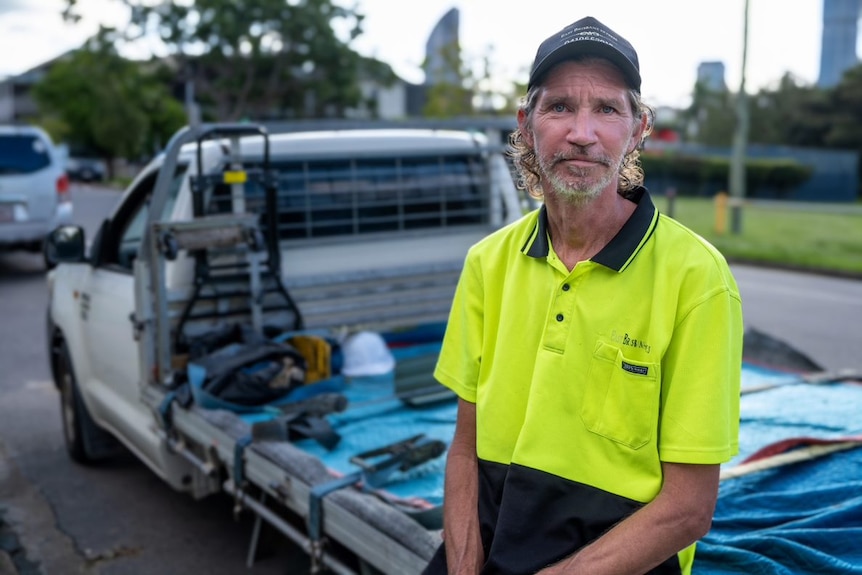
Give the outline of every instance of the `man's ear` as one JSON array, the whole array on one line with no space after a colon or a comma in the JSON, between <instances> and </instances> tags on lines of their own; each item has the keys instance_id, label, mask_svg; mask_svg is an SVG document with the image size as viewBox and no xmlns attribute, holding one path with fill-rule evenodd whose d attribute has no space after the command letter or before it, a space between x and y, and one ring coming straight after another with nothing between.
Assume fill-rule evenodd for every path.
<instances>
[{"instance_id":1,"label":"man's ear","mask_svg":"<svg viewBox=\"0 0 862 575\"><path fill-rule=\"evenodd\" d=\"M640 122L636 123L633 129L633 131L630 144L628 148L628 155L638 148L644 143L644 135L648 127L649 118L645 115L642 115Z\"/></svg>"}]
</instances>

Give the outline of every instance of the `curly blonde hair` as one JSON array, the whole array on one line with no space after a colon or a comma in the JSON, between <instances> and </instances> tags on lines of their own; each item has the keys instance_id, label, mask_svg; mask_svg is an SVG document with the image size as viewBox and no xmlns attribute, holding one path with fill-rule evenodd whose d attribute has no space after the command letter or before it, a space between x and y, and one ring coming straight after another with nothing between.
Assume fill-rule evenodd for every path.
<instances>
[{"instance_id":1,"label":"curly blonde hair","mask_svg":"<svg viewBox=\"0 0 862 575\"><path fill-rule=\"evenodd\" d=\"M652 130L655 115L653 109L644 103L639 92L635 90L629 90L628 95L631 108L635 113L635 121L640 122L645 116L647 120L646 127L642 136L640 145L624 157L619 173L618 193L624 197L630 197L634 189L643 184L644 173L640 163L640 151L644 142ZM525 190L533 197L540 200L544 195L540 184L541 176L538 159L534 149L527 144L519 127L510 134L508 154L513 162L518 174L517 183L519 189ZM542 87L538 85L531 88L521 101L520 108L525 114L527 128L531 125L533 112Z\"/></svg>"}]
</instances>

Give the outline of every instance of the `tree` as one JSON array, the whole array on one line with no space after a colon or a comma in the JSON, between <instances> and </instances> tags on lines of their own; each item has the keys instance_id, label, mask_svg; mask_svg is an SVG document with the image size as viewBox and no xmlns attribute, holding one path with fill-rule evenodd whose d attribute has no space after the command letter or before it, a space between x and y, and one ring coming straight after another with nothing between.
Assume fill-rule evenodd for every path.
<instances>
[{"instance_id":1,"label":"tree","mask_svg":"<svg viewBox=\"0 0 862 575\"><path fill-rule=\"evenodd\" d=\"M691 105L683 112L682 117L688 126L687 135L691 140L705 145L718 146L730 146L736 121L734 106L734 93L726 90L712 90L699 81L695 86Z\"/></svg>"},{"instance_id":2,"label":"tree","mask_svg":"<svg viewBox=\"0 0 862 575\"><path fill-rule=\"evenodd\" d=\"M479 113L486 115L500 116L514 118L522 96L526 94L526 83L515 82L507 83L501 83L494 69L492 57L494 50L489 44L480 58L479 71L471 74L473 90L477 101L476 107Z\"/></svg>"},{"instance_id":3,"label":"tree","mask_svg":"<svg viewBox=\"0 0 862 575\"><path fill-rule=\"evenodd\" d=\"M858 168L858 173L862 174L862 65L859 65L845 72L840 83L831 92L831 122L824 138L825 145L834 148L855 150L859 153ZM858 192L862 197L862 180L859 184Z\"/></svg>"},{"instance_id":4,"label":"tree","mask_svg":"<svg viewBox=\"0 0 862 575\"><path fill-rule=\"evenodd\" d=\"M862 64L848 70L843 76L841 81L831 92L832 115L828 130L825 135L824 143L830 147L859 150L862 154Z\"/></svg>"},{"instance_id":5,"label":"tree","mask_svg":"<svg viewBox=\"0 0 862 575\"><path fill-rule=\"evenodd\" d=\"M79 50L51 67L44 79L34 87L34 95L45 124L57 139L67 141L73 150L84 150L105 159L110 171L114 158L136 158L151 153L185 122L185 115L181 105L170 94L154 73L148 72L143 64L126 60L109 49L91 50Z\"/></svg>"},{"instance_id":6,"label":"tree","mask_svg":"<svg viewBox=\"0 0 862 575\"><path fill-rule=\"evenodd\" d=\"M144 37L161 39L175 67L178 84L193 86L208 119L227 121L249 118L262 119L276 117L337 117L363 102L357 75L361 73L386 84L395 79L390 69L364 59L347 45L361 33L362 16L353 10L337 6L330 0L118 0L131 7L130 25L121 32L115 30L111 41L131 41ZM77 0L67 0L67 18L74 19ZM343 40L335 33L336 29L345 31L347 38Z\"/></svg>"},{"instance_id":7,"label":"tree","mask_svg":"<svg viewBox=\"0 0 862 575\"><path fill-rule=\"evenodd\" d=\"M762 90L756 99L756 111L753 115L753 124L757 126L752 132L753 136L759 136L756 142L800 147L854 150L860 153L860 166L862 166L862 65L847 70L838 85L830 89L807 86L788 75L784 77L775 90Z\"/></svg>"},{"instance_id":8,"label":"tree","mask_svg":"<svg viewBox=\"0 0 862 575\"><path fill-rule=\"evenodd\" d=\"M817 87L807 86L788 72L782 78L775 89L762 89L751 101L752 106L751 123L751 139L752 143L808 147L822 147L826 133L829 128L829 97L827 92Z\"/></svg>"}]
</instances>

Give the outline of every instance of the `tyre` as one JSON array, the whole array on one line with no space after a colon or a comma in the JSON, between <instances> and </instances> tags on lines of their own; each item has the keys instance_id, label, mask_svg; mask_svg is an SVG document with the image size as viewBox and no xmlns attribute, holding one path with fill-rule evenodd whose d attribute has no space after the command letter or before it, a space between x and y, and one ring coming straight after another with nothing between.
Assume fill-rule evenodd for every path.
<instances>
[{"instance_id":1,"label":"tyre","mask_svg":"<svg viewBox=\"0 0 862 575\"><path fill-rule=\"evenodd\" d=\"M105 459L117 453L120 444L111 435L96 424L90 415L80 395L69 352L64 342L59 342L56 362L56 381L60 394L60 403L65 445L69 456L75 461L82 464L91 464Z\"/></svg>"}]
</instances>

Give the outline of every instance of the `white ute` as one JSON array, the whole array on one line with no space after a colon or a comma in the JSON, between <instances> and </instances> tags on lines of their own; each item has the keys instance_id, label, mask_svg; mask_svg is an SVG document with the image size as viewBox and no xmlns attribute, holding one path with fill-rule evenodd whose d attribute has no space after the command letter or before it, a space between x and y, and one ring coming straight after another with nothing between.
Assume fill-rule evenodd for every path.
<instances>
[{"instance_id":1,"label":"white ute","mask_svg":"<svg viewBox=\"0 0 862 575\"><path fill-rule=\"evenodd\" d=\"M61 399L66 444L71 457L82 464L113 454L119 441L175 489L200 497L227 490L238 502L310 552L314 571L325 568L342 573L376 571L401 575L420 571L439 542L438 528L424 526L398 508L355 488L313 498L311 490L337 477L318 460L286 441L250 442L249 422L238 413L205 405L186 378L191 343L241 321L258 334L277 326L288 333L343 334L405 330L445 322L467 247L491 231L521 216L521 205L500 145L475 132L421 129L345 130L274 134L251 124L214 124L184 129L133 181L87 248L82 227L62 225L49 238L45 254L56 267L49 274L48 338L51 366ZM288 515L305 520L305 532L283 519ZM430 379L430 362L421 375Z\"/></svg>"}]
</instances>

